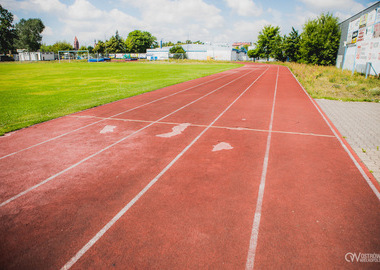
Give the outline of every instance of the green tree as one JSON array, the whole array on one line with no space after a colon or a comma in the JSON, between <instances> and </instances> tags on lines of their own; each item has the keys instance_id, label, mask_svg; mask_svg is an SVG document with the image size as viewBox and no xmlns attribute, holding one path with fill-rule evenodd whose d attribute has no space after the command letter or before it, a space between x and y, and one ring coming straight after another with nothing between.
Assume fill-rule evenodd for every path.
<instances>
[{"instance_id":1,"label":"green tree","mask_svg":"<svg viewBox=\"0 0 380 270\"><path fill-rule=\"evenodd\" d=\"M175 44L173 42L169 41L170 42L163 43L162 46L165 47L174 46Z\"/></svg>"},{"instance_id":2,"label":"green tree","mask_svg":"<svg viewBox=\"0 0 380 270\"><path fill-rule=\"evenodd\" d=\"M90 46L88 46L87 49L89 52L89 53L93 53L94 47Z\"/></svg>"},{"instance_id":3,"label":"green tree","mask_svg":"<svg viewBox=\"0 0 380 270\"><path fill-rule=\"evenodd\" d=\"M183 47L179 45L174 45L176 46L171 47L169 51L169 53L174 54L174 57L172 58L179 59L185 59L186 57L186 52L183 48Z\"/></svg>"},{"instance_id":4,"label":"green tree","mask_svg":"<svg viewBox=\"0 0 380 270\"><path fill-rule=\"evenodd\" d=\"M254 61L258 58L260 57L260 53L258 49L256 48L252 50L248 50L247 54L249 58L253 58L254 60Z\"/></svg>"},{"instance_id":5,"label":"green tree","mask_svg":"<svg viewBox=\"0 0 380 270\"><path fill-rule=\"evenodd\" d=\"M175 45L177 46L172 46L174 47L170 48L169 52L173 54L186 53L182 46L178 45Z\"/></svg>"},{"instance_id":6,"label":"green tree","mask_svg":"<svg viewBox=\"0 0 380 270\"><path fill-rule=\"evenodd\" d=\"M292 30L289 34L289 36L284 35L284 46L285 54L288 58L289 56L289 61L293 62L297 62L300 58L300 36L296 30L292 26Z\"/></svg>"},{"instance_id":7,"label":"green tree","mask_svg":"<svg viewBox=\"0 0 380 270\"><path fill-rule=\"evenodd\" d=\"M120 53L125 52L126 48L125 49L125 44L122 38L119 35L117 30L115 36L112 36L105 44L108 53Z\"/></svg>"},{"instance_id":8,"label":"green tree","mask_svg":"<svg viewBox=\"0 0 380 270\"><path fill-rule=\"evenodd\" d=\"M49 50L57 54L58 54L58 51L61 51L74 50L73 46L69 43L65 41L58 41L51 45L51 50Z\"/></svg>"},{"instance_id":9,"label":"green tree","mask_svg":"<svg viewBox=\"0 0 380 270\"><path fill-rule=\"evenodd\" d=\"M40 51L43 52L53 52L52 45L41 44Z\"/></svg>"},{"instance_id":10,"label":"green tree","mask_svg":"<svg viewBox=\"0 0 380 270\"><path fill-rule=\"evenodd\" d=\"M13 23L13 14L7 10L5 9L0 5L0 53L4 53L5 54L14 49L13 45L15 37L16 37L16 32L12 23Z\"/></svg>"},{"instance_id":11,"label":"green tree","mask_svg":"<svg viewBox=\"0 0 380 270\"><path fill-rule=\"evenodd\" d=\"M277 60L284 62L286 61L285 45L285 37L282 37L279 35L275 37L273 45L273 57Z\"/></svg>"},{"instance_id":12,"label":"green tree","mask_svg":"<svg viewBox=\"0 0 380 270\"><path fill-rule=\"evenodd\" d=\"M310 20L304 24L303 28L303 32L301 35L300 50L301 58L301 62L322 65L335 65L337 52L339 47L340 35L341 35L340 30L338 23L338 18L328 13L326 14L322 13L317 19Z\"/></svg>"},{"instance_id":13,"label":"green tree","mask_svg":"<svg viewBox=\"0 0 380 270\"><path fill-rule=\"evenodd\" d=\"M87 50L87 47L83 45L78 49L81 50Z\"/></svg>"},{"instance_id":14,"label":"green tree","mask_svg":"<svg viewBox=\"0 0 380 270\"><path fill-rule=\"evenodd\" d=\"M40 18L30 19L26 20L22 18L19 23L16 24L16 28L17 38L15 43L16 47L21 49L25 49L29 51L36 51L40 49L41 45L42 36L41 34L45 27L43 23Z\"/></svg>"},{"instance_id":15,"label":"green tree","mask_svg":"<svg viewBox=\"0 0 380 270\"><path fill-rule=\"evenodd\" d=\"M279 26L275 27L271 25L267 25L260 31L258 36L258 40L256 44L256 48L258 49L260 56L269 60L269 57L275 57L276 53L276 46L280 45L281 38L280 34L280 30Z\"/></svg>"},{"instance_id":16,"label":"green tree","mask_svg":"<svg viewBox=\"0 0 380 270\"><path fill-rule=\"evenodd\" d=\"M156 37L152 36L149 32L145 31L143 32L139 30L134 30L128 34L128 36L125 42L127 51L131 53L145 53L147 49L153 47L157 47L157 41Z\"/></svg>"},{"instance_id":17,"label":"green tree","mask_svg":"<svg viewBox=\"0 0 380 270\"><path fill-rule=\"evenodd\" d=\"M94 53L104 53L105 51L105 43L103 41L99 40L98 40L93 50Z\"/></svg>"}]
</instances>

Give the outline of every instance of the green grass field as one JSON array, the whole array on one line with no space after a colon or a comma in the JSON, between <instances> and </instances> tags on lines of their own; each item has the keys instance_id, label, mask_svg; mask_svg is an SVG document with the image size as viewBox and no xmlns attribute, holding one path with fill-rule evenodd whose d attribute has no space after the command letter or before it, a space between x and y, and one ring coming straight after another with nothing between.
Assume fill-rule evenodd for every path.
<instances>
[{"instance_id":1,"label":"green grass field","mask_svg":"<svg viewBox=\"0 0 380 270\"><path fill-rule=\"evenodd\" d=\"M41 62L37 63L0 63L0 135L28 126L82 110L164 87L241 66L237 64L226 63L192 62L144 62L98 63L76 62L72 63Z\"/></svg>"}]
</instances>

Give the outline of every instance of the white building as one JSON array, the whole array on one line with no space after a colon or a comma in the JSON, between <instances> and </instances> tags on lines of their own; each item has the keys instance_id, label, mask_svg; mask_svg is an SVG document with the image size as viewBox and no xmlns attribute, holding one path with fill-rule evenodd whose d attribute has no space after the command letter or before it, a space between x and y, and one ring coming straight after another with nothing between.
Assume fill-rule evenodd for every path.
<instances>
[{"instance_id":1,"label":"white building","mask_svg":"<svg viewBox=\"0 0 380 270\"><path fill-rule=\"evenodd\" d=\"M31 52L19 51L18 49L18 55L19 61L48 61L55 60L55 57L53 52Z\"/></svg>"},{"instance_id":2,"label":"white building","mask_svg":"<svg viewBox=\"0 0 380 270\"><path fill-rule=\"evenodd\" d=\"M248 60L246 53L233 49L231 45L225 44L184 44L181 45L186 52L187 59L198 60L212 60L237 61ZM169 59L169 51L171 47L162 47L164 48L150 49L147 50L147 60L164 60Z\"/></svg>"}]
</instances>

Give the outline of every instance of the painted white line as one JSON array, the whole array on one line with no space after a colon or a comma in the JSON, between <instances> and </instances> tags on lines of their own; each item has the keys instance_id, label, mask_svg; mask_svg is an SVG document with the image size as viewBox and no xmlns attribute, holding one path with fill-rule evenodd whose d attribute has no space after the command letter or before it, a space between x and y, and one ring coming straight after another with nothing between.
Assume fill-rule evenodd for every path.
<instances>
[{"instance_id":1,"label":"painted white line","mask_svg":"<svg viewBox=\"0 0 380 270\"><path fill-rule=\"evenodd\" d=\"M191 125L190 123L184 123L177 125L173 127L171 132L157 135L155 136L159 137L168 138L181 134L187 127Z\"/></svg>"},{"instance_id":2,"label":"painted white line","mask_svg":"<svg viewBox=\"0 0 380 270\"><path fill-rule=\"evenodd\" d=\"M330 124L329 122L316 104L316 103L310 96L295 76L290 70L288 67L289 72L291 73L311 102L320 114L333 133L340 143L355 165L367 183L374 193L378 199L379 201L380 199L380 193L379 191L374 185L363 169L352 154L339 136Z\"/></svg>"},{"instance_id":3,"label":"painted white line","mask_svg":"<svg viewBox=\"0 0 380 270\"><path fill-rule=\"evenodd\" d=\"M120 115L137 109L142 107L156 102L170 97L175 95L203 85L210 82L221 79L225 77L234 75L235 73L231 74L228 74L196 85L174 93L157 99L143 104L138 106L119 113L111 116L109 118L119 116ZM105 119L92 123L71 131L65 133L57 136L36 144L20 150L11 153L0 157L0 160L14 155L19 153L33 148L49 142L57 139L67 135L83 129L91 126L101 122L108 118L105 118ZM68 115L62 117L72 116L74 115ZM117 102L121 101L122 100L118 100ZM114 103L115 102L111 102L110 104ZM84 116L81 117L85 118Z\"/></svg>"},{"instance_id":4,"label":"painted white line","mask_svg":"<svg viewBox=\"0 0 380 270\"><path fill-rule=\"evenodd\" d=\"M71 258L61 269L64 270L69 269L90 249L110 228L131 208L151 187L159 180L161 176L165 174L179 158L197 141L228 109L258 80L268 69L266 69L263 73L240 94L230 105L209 124L198 136L177 155L158 175L154 178L126 205L103 227L100 231Z\"/></svg>"},{"instance_id":5,"label":"painted white line","mask_svg":"<svg viewBox=\"0 0 380 270\"><path fill-rule=\"evenodd\" d=\"M116 145L130 137L160 121L181 110L217 91L236 81L241 78L246 76L253 72L253 71L246 73L239 77L217 88L202 96L172 112L149 124L130 134L122 138L108 146L89 156L72 165L37 184L8 199L0 204L0 207L2 207L16 199L43 185L49 182L57 177L74 168L88 160L98 155Z\"/></svg>"},{"instance_id":6,"label":"painted white line","mask_svg":"<svg viewBox=\"0 0 380 270\"><path fill-rule=\"evenodd\" d=\"M257 201L256 205L256 209L254 217L249 247L246 265L246 270L250 270L254 268L254 262L255 258L258 239L259 229L261 217L261 213L264 193L265 187L266 177L268 165L270 148L273 123L275 106L277 90L279 71L279 66L277 72L275 88L272 109L268 135L267 139L266 150L264 159L263 164L263 168L260 183Z\"/></svg>"},{"instance_id":7,"label":"painted white line","mask_svg":"<svg viewBox=\"0 0 380 270\"><path fill-rule=\"evenodd\" d=\"M213 146L212 152L220 151L225 150L230 150L234 148L228 143L225 142L221 142Z\"/></svg>"},{"instance_id":8,"label":"painted white line","mask_svg":"<svg viewBox=\"0 0 380 270\"><path fill-rule=\"evenodd\" d=\"M117 126L107 125L100 131L100 134L111 133L113 132L116 127Z\"/></svg>"},{"instance_id":9,"label":"painted white line","mask_svg":"<svg viewBox=\"0 0 380 270\"><path fill-rule=\"evenodd\" d=\"M273 133L286 134L298 135L307 136L324 137L331 138L337 138L333 135L322 134L310 133L294 132L288 131L272 130L271 132ZM240 127L215 126L210 127L215 128L232 130L243 131L250 131L265 132L265 133L269 132L268 130L264 129L259 129ZM93 118L95 118L113 120L128 122L133 122L148 123L155 122L152 120L145 120L133 119L113 118L109 118L97 117L93 116ZM164 122L160 121L155 124L175 125L179 125L182 123L168 122ZM205 127L208 125L195 124L191 124L188 126L201 127ZM69 116L72 117L82 117L80 116Z\"/></svg>"}]
</instances>

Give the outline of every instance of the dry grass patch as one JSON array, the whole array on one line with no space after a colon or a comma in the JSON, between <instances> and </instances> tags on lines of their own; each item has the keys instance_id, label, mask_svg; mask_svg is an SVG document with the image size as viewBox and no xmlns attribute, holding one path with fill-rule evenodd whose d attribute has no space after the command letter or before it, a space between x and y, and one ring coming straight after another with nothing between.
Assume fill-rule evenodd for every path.
<instances>
[{"instance_id":1,"label":"dry grass patch","mask_svg":"<svg viewBox=\"0 0 380 270\"><path fill-rule=\"evenodd\" d=\"M356 73L352 76L351 71L338 69L338 68L330 66L328 67L294 63L280 63L290 68L290 69L313 98L331 99L335 100L350 101L357 101L380 102L380 81L379 77L369 76L366 80L364 75Z\"/></svg>"}]
</instances>

